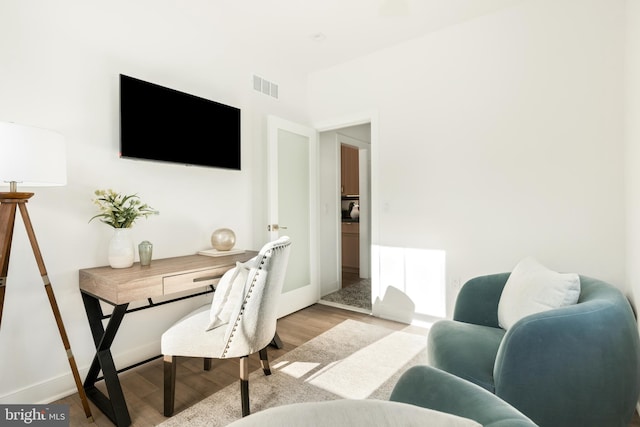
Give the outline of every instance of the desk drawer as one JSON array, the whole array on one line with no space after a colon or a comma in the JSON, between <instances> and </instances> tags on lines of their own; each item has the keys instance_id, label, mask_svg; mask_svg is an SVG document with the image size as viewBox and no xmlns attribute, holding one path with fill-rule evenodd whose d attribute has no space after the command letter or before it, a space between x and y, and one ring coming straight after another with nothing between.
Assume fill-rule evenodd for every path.
<instances>
[{"instance_id":1,"label":"desk drawer","mask_svg":"<svg viewBox=\"0 0 640 427\"><path fill-rule=\"evenodd\" d=\"M233 267L233 265L214 268L187 273L163 277L163 287L165 295L210 285L215 285L226 271Z\"/></svg>"}]
</instances>

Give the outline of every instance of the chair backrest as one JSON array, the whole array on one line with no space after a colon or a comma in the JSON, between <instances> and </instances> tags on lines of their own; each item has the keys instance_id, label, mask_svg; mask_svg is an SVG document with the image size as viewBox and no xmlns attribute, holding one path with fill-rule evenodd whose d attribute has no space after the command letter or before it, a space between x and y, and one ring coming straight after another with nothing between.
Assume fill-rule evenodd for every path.
<instances>
[{"instance_id":1,"label":"chair backrest","mask_svg":"<svg viewBox=\"0 0 640 427\"><path fill-rule=\"evenodd\" d=\"M256 257L250 269L244 289L244 297L231 316L225 335L225 345L221 358L240 357L254 353L266 347L274 338L276 331L278 303L281 295L289 257L291 242L289 237L284 236L276 240L265 244Z\"/></svg>"}]
</instances>

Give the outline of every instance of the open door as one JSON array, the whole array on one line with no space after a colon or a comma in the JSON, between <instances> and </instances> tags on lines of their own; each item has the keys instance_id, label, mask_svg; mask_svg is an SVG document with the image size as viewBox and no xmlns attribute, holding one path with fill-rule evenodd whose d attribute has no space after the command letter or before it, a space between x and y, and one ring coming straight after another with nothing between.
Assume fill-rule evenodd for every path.
<instances>
[{"instance_id":1,"label":"open door","mask_svg":"<svg viewBox=\"0 0 640 427\"><path fill-rule=\"evenodd\" d=\"M291 238L292 244L278 316L281 317L316 303L320 297L319 285L317 275L317 158L317 135L315 129L273 116L267 117L268 136L268 193L269 225L270 239L274 240L285 234Z\"/></svg>"}]
</instances>

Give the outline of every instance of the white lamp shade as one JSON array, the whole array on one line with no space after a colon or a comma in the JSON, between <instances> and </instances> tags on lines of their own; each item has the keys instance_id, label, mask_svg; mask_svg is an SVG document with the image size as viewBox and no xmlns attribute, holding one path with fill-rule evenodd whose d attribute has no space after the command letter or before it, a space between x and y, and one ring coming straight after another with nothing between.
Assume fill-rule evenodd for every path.
<instances>
[{"instance_id":1,"label":"white lamp shade","mask_svg":"<svg viewBox=\"0 0 640 427\"><path fill-rule=\"evenodd\" d=\"M0 185L7 185L11 182L15 182L23 186L57 186L66 185L67 178L66 165L66 152L64 138L61 134L53 131L34 127L5 122L0 122Z\"/></svg>"}]
</instances>

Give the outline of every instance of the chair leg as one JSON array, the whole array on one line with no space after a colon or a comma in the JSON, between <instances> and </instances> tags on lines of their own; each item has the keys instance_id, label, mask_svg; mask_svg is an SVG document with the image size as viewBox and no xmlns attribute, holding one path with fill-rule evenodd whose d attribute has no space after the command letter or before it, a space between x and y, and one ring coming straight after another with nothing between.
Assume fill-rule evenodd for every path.
<instances>
[{"instance_id":1,"label":"chair leg","mask_svg":"<svg viewBox=\"0 0 640 427\"><path fill-rule=\"evenodd\" d=\"M212 366L212 358L204 358L204 370L206 371L210 371Z\"/></svg>"},{"instance_id":2,"label":"chair leg","mask_svg":"<svg viewBox=\"0 0 640 427\"><path fill-rule=\"evenodd\" d=\"M261 366L265 375L271 375L267 352L267 348L265 346L265 348L259 351Z\"/></svg>"},{"instance_id":3,"label":"chair leg","mask_svg":"<svg viewBox=\"0 0 640 427\"><path fill-rule=\"evenodd\" d=\"M164 357L164 416L168 417L173 415L174 410L175 394L176 365L176 356L166 355Z\"/></svg>"},{"instance_id":4,"label":"chair leg","mask_svg":"<svg viewBox=\"0 0 640 427\"><path fill-rule=\"evenodd\" d=\"M282 349L284 346L282 341L279 336L277 332L276 332L270 344L278 349Z\"/></svg>"},{"instance_id":5,"label":"chair leg","mask_svg":"<svg viewBox=\"0 0 640 427\"><path fill-rule=\"evenodd\" d=\"M240 386L242 409L242 416L244 417L250 414L249 397L249 361L248 356L240 357Z\"/></svg>"}]
</instances>

